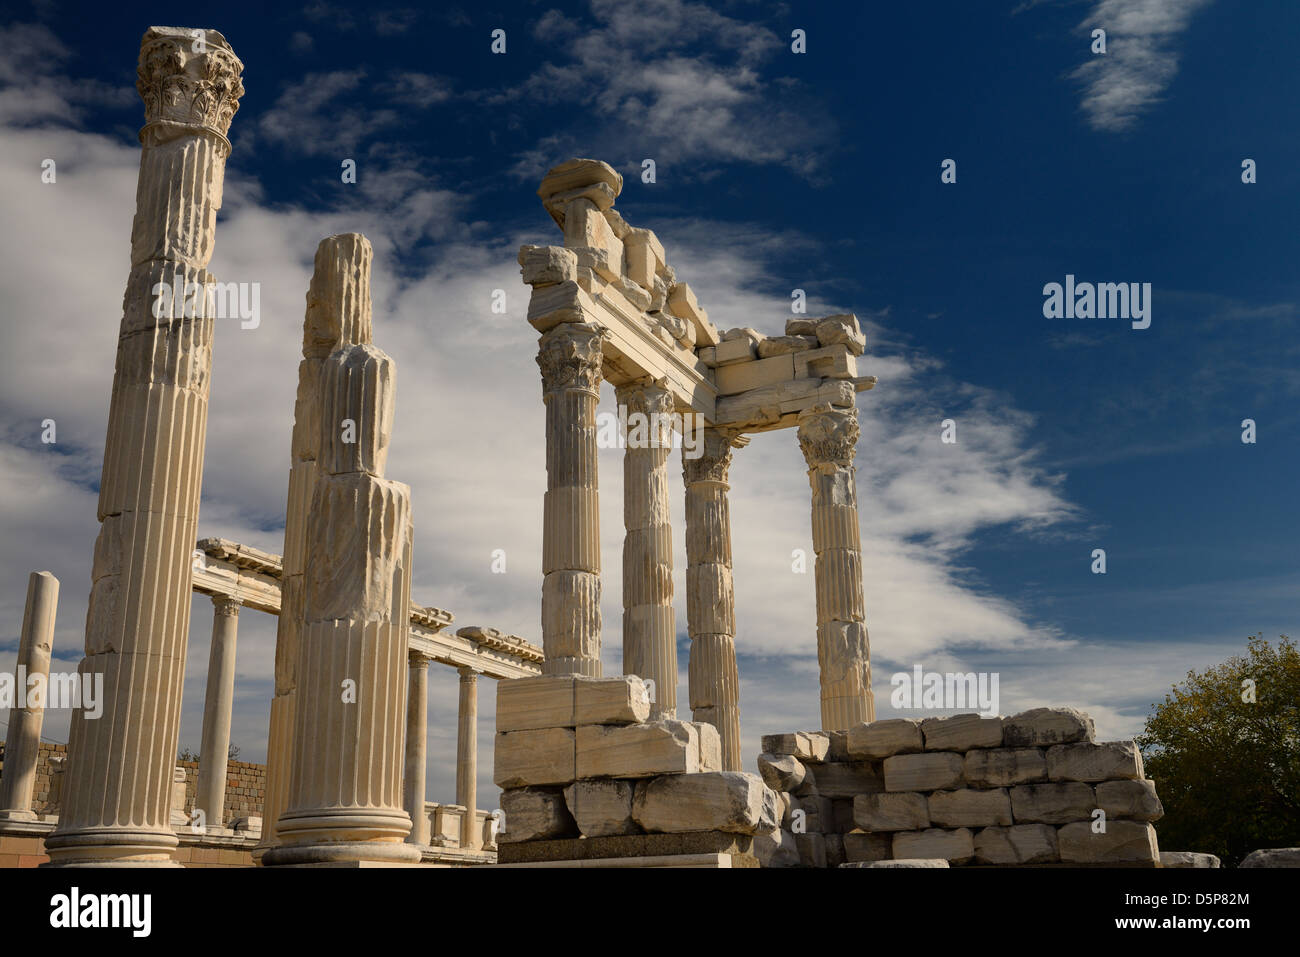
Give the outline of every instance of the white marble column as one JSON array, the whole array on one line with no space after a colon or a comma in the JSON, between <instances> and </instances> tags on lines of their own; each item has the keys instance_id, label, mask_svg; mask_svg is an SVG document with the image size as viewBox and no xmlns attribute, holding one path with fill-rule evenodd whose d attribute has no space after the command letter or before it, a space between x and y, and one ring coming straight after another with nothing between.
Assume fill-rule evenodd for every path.
<instances>
[{"instance_id":1,"label":"white marble column","mask_svg":"<svg viewBox=\"0 0 1300 957\"><path fill-rule=\"evenodd\" d=\"M723 771L741 771L738 676L734 643L735 627L728 474L735 435L706 427L700 457L688 458L683 444L683 475L686 488L687 604L688 630L691 640L688 671L690 704L694 720L715 725L721 738Z\"/></svg>"},{"instance_id":2,"label":"white marble column","mask_svg":"<svg viewBox=\"0 0 1300 957\"><path fill-rule=\"evenodd\" d=\"M855 477L854 457L859 431L856 409L822 406L799 415L798 437L808 468L812 497L812 529L816 563L817 629L820 672L822 731L841 731L874 719L868 636L865 620L862 563Z\"/></svg>"},{"instance_id":3,"label":"white marble column","mask_svg":"<svg viewBox=\"0 0 1300 957\"><path fill-rule=\"evenodd\" d=\"M305 612L296 671L297 698L288 802L279 822L279 844L262 855L265 866L419 862L421 849L406 842L413 825L403 805L403 728L406 718L411 563L413 546L409 487L384 477L394 411L395 363L383 351L365 342L341 344L321 366L320 456L306 544ZM349 234L359 275L370 276L371 246L364 236Z\"/></svg>"},{"instance_id":4,"label":"white marble column","mask_svg":"<svg viewBox=\"0 0 1300 957\"><path fill-rule=\"evenodd\" d=\"M213 598L214 614L204 707L199 768L194 808L203 813L206 826L220 827L224 826L225 796L233 705L238 618L241 601L223 596Z\"/></svg>"},{"instance_id":5,"label":"white marble column","mask_svg":"<svg viewBox=\"0 0 1300 957\"><path fill-rule=\"evenodd\" d=\"M541 335L537 360L541 371L546 412L546 458L548 482L544 500L542 626L545 659L542 673L550 675L578 674L600 677L601 601L596 412L602 378L602 343L607 333L601 326L587 323L564 323Z\"/></svg>"},{"instance_id":6,"label":"white marble column","mask_svg":"<svg viewBox=\"0 0 1300 957\"><path fill-rule=\"evenodd\" d=\"M323 239L316 250L313 275L308 290L292 432L281 584L281 610L277 622L275 665L275 692L271 705L262 839L254 853L256 859L278 842L278 822L287 802L295 715L298 655L304 615L304 576L307 564L306 539L318 471L321 401L319 392L320 370L326 359L341 343L371 342L370 258L348 233Z\"/></svg>"},{"instance_id":7,"label":"white marble column","mask_svg":"<svg viewBox=\"0 0 1300 957\"><path fill-rule=\"evenodd\" d=\"M0 821L35 822L38 816L31 810L45 706L49 685L48 681L59 588L59 581L47 570L30 574L17 660L15 694L23 694L23 701L16 701L8 713L3 774L0 778ZM38 698L22 693L32 687L32 676L39 676L45 691Z\"/></svg>"},{"instance_id":8,"label":"white marble column","mask_svg":"<svg viewBox=\"0 0 1300 957\"><path fill-rule=\"evenodd\" d=\"M461 847L480 849L482 844L481 828L476 827L477 769L478 672L468 667L460 667L459 673L458 741L456 775L456 802L465 808L461 831Z\"/></svg>"},{"instance_id":9,"label":"white marble column","mask_svg":"<svg viewBox=\"0 0 1300 957\"><path fill-rule=\"evenodd\" d=\"M139 56L137 88L145 102L147 123L139 135L143 146L131 243L131 266L119 336L98 505L101 529L95 545L82 677L103 676L104 714L92 721L79 709L72 716L63 805L57 830L45 841L51 866L82 865L176 866L171 856L178 840L169 823L171 776L176 757L191 600L190 573L200 503L214 318L185 293L215 281L205 269L212 255L229 141L225 138L242 89L242 64L218 31L204 30L199 53L193 30L153 26L144 35ZM163 282L173 290L169 309L160 297Z\"/></svg>"},{"instance_id":10,"label":"white marble column","mask_svg":"<svg viewBox=\"0 0 1300 957\"><path fill-rule=\"evenodd\" d=\"M673 598L673 548L667 470L672 441L671 417L675 406L668 390L646 382L617 389L619 408L626 410L624 470L623 629L623 673L652 680L655 692L651 708L651 718L676 718L677 668Z\"/></svg>"},{"instance_id":11,"label":"white marble column","mask_svg":"<svg viewBox=\"0 0 1300 957\"><path fill-rule=\"evenodd\" d=\"M418 651L409 651L404 777L404 806L412 821L412 829L407 842L422 846L430 843L429 821L425 808L426 800L428 671L429 658Z\"/></svg>"}]
</instances>

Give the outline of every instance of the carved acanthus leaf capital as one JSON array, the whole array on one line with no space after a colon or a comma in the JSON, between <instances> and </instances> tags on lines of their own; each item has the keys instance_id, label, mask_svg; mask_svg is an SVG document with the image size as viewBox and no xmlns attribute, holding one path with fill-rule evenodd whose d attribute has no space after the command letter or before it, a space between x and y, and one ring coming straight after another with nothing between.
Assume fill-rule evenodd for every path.
<instances>
[{"instance_id":1,"label":"carved acanthus leaf capital","mask_svg":"<svg viewBox=\"0 0 1300 957\"><path fill-rule=\"evenodd\" d=\"M579 389L598 394L601 381L603 360L602 345L608 333L605 328L593 323L563 323L544 334L540 340L537 362L541 371L544 394L567 389Z\"/></svg>"},{"instance_id":2,"label":"carved acanthus leaf capital","mask_svg":"<svg viewBox=\"0 0 1300 957\"><path fill-rule=\"evenodd\" d=\"M214 609L214 615L221 617L237 617L240 609L242 605L242 601L234 597L222 595L214 595L212 598Z\"/></svg>"},{"instance_id":3,"label":"carved acanthus leaf capital","mask_svg":"<svg viewBox=\"0 0 1300 957\"><path fill-rule=\"evenodd\" d=\"M705 482L727 484L733 449L737 443L738 434L730 430L722 430L706 427L701 434L686 437L683 441L683 478L687 485Z\"/></svg>"},{"instance_id":4,"label":"carved acanthus leaf capital","mask_svg":"<svg viewBox=\"0 0 1300 957\"><path fill-rule=\"evenodd\" d=\"M799 416L798 440L809 469L828 466L851 467L860 431L855 408L840 408L824 405L804 412Z\"/></svg>"},{"instance_id":5,"label":"carved acanthus leaf capital","mask_svg":"<svg viewBox=\"0 0 1300 957\"><path fill-rule=\"evenodd\" d=\"M244 91L240 77L243 65L223 36L217 31L152 26L143 37L138 63L137 89L145 103L146 125L141 132L141 142L164 142L176 136L206 131L216 134L229 147L225 138Z\"/></svg>"}]
</instances>

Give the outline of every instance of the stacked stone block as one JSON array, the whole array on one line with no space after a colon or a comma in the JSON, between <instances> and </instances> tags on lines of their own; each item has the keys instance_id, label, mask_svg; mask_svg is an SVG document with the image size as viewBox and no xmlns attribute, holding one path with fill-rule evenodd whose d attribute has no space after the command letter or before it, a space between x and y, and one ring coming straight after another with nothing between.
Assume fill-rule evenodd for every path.
<instances>
[{"instance_id":1,"label":"stacked stone block","mask_svg":"<svg viewBox=\"0 0 1300 957\"><path fill-rule=\"evenodd\" d=\"M753 835L777 829L777 798L756 775L721 771L721 742L716 727L706 723L650 718L651 704L645 683L637 676L602 678L581 675L547 676L500 681L498 688L494 780L503 790L501 805L505 826L498 833L500 863L703 853L730 854L733 866L757 866L752 854Z\"/></svg>"},{"instance_id":2,"label":"stacked stone block","mask_svg":"<svg viewBox=\"0 0 1300 957\"><path fill-rule=\"evenodd\" d=\"M1153 782L1145 778L1140 753L1133 741L1097 743L1092 719L1076 710L1039 708L1006 718L970 714L928 719L893 719L860 724L846 732L805 732L765 736L758 765L765 782L777 791L782 810L782 829L756 842L756 853L765 866L837 867L842 864L909 859L942 859L953 865L1160 866L1154 822L1164 814Z\"/></svg>"}]
</instances>

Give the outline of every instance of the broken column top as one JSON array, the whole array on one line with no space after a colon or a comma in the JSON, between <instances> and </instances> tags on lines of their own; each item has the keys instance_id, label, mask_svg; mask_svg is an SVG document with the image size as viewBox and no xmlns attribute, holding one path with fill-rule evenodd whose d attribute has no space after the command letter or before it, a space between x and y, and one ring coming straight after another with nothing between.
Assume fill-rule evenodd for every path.
<instances>
[{"instance_id":1,"label":"broken column top","mask_svg":"<svg viewBox=\"0 0 1300 957\"><path fill-rule=\"evenodd\" d=\"M244 66L222 34L216 30L155 26L149 28L142 38L137 70L137 89L146 106L146 124L140 135L141 142L149 146L183 134L204 131L217 135L228 151L226 136L244 90L240 77Z\"/></svg>"},{"instance_id":2,"label":"broken column top","mask_svg":"<svg viewBox=\"0 0 1300 957\"><path fill-rule=\"evenodd\" d=\"M315 266L308 292L304 331L303 356L309 358L323 358L341 346L372 343L372 309L370 285L373 250L367 238L360 233L343 233L320 241L315 257Z\"/></svg>"},{"instance_id":3,"label":"broken column top","mask_svg":"<svg viewBox=\"0 0 1300 957\"><path fill-rule=\"evenodd\" d=\"M547 210L560 226L564 226L564 206L579 195L588 198L602 211L609 209L621 191L623 179L621 175L608 164L599 160L584 158L573 158L550 169L538 189L538 194Z\"/></svg>"}]
</instances>

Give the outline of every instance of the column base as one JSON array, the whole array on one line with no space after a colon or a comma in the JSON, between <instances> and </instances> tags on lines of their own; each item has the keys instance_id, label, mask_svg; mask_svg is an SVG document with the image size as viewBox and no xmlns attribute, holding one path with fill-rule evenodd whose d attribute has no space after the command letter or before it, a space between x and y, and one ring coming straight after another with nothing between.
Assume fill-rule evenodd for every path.
<instances>
[{"instance_id":1,"label":"column base","mask_svg":"<svg viewBox=\"0 0 1300 957\"><path fill-rule=\"evenodd\" d=\"M0 824L7 823L34 823L39 821L38 816L32 810L28 810L8 809L10 810L0 810Z\"/></svg>"},{"instance_id":2,"label":"column base","mask_svg":"<svg viewBox=\"0 0 1300 957\"><path fill-rule=\"evenodd\" d=\"M398 866L418 864L423 856L420 846L403 842L339 842L304 845L287 845L270 849L262 856L261 864L268 867L283 866Z\"/></svg>"},{"instance_id":3,"label":"column base","mask_svg":"<svg viewBox=\"0 0 1300 957\"><path fill-rule=\"evenodd\" d=\"M45 850L51 859L41 867L182 867L172 855L179 842L174 831L115 828L87 828L63 832L56 832L45 839Z\"/></svg>"},{"instance_id":4,"label":"column base","mask_svg":"<svg viewBox=\"0 0 1300 957\"><path fill-rule=\"evenodd\" d=\"M389 863L396 864L418 862L421 857L420 846L407 842L411 829L411 820L405 812L378 808L367 809L343 808L333 812L327 809L288 814L281 818L279 832L280 844L267 850L259 859L262 866L280 866L362 862Z\"/></svg>"}]
</instances>

